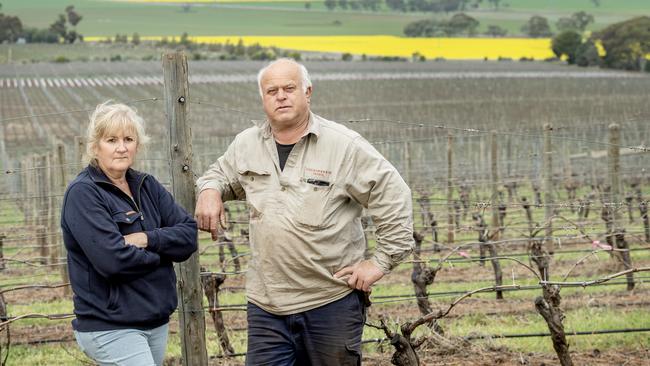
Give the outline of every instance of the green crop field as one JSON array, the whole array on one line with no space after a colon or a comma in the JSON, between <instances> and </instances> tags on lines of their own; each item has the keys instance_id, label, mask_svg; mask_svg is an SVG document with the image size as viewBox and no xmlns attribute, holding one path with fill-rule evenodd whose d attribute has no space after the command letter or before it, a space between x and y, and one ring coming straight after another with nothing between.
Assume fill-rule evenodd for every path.
<instances>
[{"instance_id":1,"label":"green crop field","mask_svg":"<svg viewBox=\"0 0 650 366\"><path fill-rule=\"evenodd\" d=\"M9 0L3 2L2 11L8 14L18 15L27 26L48 27L67 5L74 5L78 12L84 17L78 27L79 32L87 36L112 36L119 33L159 36L179 35L183 32L194 35L403 35L403 27L412 21L434 17L440 18L450 16L445 14L403 13L389 11L384 4L378 12L345 10L337 8L333 11L326 10L322 2L312 2L311 9L306 9L303 2L245 2L193 5L186 13L179 4L155 4L131 3L101 0L37 0L29 1ZM511 0L502 4L509 4L495 11L487 6L485 0L480 9L467 12L480 21L482 30L491 24L499 25L509 30L510 35L520 34L520 28L529 17L535 14L547 17L553 27L556 20L573 12L583 10L595 16L595 23L589 29L599 29L608 24L642 14L650 14L650 2L642 0L602 0L600 6L596 7L589 0Z\"/></svg>"}]
</instances>

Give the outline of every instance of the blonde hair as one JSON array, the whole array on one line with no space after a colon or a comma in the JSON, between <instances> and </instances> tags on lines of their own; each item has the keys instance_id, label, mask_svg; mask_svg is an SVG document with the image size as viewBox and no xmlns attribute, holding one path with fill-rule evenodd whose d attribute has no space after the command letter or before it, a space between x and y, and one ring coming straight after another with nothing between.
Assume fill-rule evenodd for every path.
<instances>
[{"instance_id":1,"label":"blonde hair","mask_svg":"<svg viewBox=\"0 0 650 366\"><path fill-rule=\"evenodd\" d=\"M87 163L96 166L95 150L100 140L104 137L117 131L126 131L131 130L135 132L137 145L140 148L147 144L150 138L144 133L144 120L137 114L135 109L124 104L113 103L109 100L97 106L95 110L90 117L90 122L88 126L86 138L86 153L84 159Z\"/></svg>"}]
</instances>

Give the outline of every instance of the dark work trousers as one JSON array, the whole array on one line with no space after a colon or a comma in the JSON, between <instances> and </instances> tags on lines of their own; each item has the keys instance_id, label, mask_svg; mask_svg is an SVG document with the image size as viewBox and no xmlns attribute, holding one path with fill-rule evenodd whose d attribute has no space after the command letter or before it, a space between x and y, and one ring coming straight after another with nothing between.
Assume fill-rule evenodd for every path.
<instances>
[{"instance_id":1,"label":"dark work trousers","mask_svg":"<svg viewBox=\"0 0 650 366\"><path fill-rule=\"evenodd\" d=\"M271 314L249 302L247 308L248 330L248 347L246 361L246 366L361 366L361 341L366 314L362 292L354 291L344 298L318 308L296 314L281 316Z\"/></svg>"}]
</instances>

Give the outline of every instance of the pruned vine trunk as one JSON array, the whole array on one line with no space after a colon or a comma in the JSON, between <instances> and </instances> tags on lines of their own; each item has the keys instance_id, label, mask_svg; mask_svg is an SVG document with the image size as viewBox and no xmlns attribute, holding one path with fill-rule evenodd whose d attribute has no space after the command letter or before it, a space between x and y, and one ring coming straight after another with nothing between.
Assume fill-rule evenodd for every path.
<instances>
[{"instance_id":1,"label":"pruned vine trunk","mask_svg":"<svg viewBox=\"0 0 650 366\"><path fill-rule=\"evenodd\" d=\"M222 312L218 309L219 305L218 292L219 294L219 288L225 281L227 277L223 274L211 274L208 276L202 276L201 279L205 295L208 301L209 308L209 312L213 320L216 332L218 336L221 347L224 354L235 354L234 349L230 343L224 322ZM201 268L201 272L205 272L205 269Z\"/></svg>"},{"instance_id":2,"label":"pruned vine trunk","mask_svg":"<svg viewBox=\"0 0 650 366\"><path fill-rule=\"evenodd\" d=\"M561 366L572 366L573 364L569 351L569 345L566 339L563 323L564 315L560 307L561 300L560 293L560 286L555 286L543 285L543 296L540 296L535 299L535 307L538 312L545 320L548 326L551 336L554 348L558 356Z\"/></svg>"},{"instance_id":3,"label":"pruned vine trunk","mask_svg":"<svg viewBox=\"0 0 650 366\"><path fill-rule=\"evenodd\" d=\"M418 307L423 316L433 311L432 310L428 299L427 286L433 284L437 271L437 269L424 264L421 260L421 247L424 236L414 230L413 235L415 242L413 269L411 277L411 280L414 286L414 290L416 297ZM432 320L429 325L433 330L440 334L444 334L443 330L435 320Z\"/></svg>"}]
</instances>

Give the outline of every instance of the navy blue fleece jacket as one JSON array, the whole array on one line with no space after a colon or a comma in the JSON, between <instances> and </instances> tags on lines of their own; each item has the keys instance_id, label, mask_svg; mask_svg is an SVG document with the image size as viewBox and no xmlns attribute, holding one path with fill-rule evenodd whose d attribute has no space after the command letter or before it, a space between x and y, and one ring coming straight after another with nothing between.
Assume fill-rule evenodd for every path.
<instances>
[{"instance_id":1,"label":"navy blue fleece jacket","mask_svg":"<svg viewBox=\"0 0 650 366\"><path fill-rule=\"evenodd\" d=\"M166 323L177 306L176 279L172 263L187 260L197 248L197 224L185 210L175 203L170 193L152 176L129 169L125 176L134 198L130 197L113 184L100 169L88 165L68 187L63 200L61 222L64 242L68 252L68 263L70 279L74 295L73 299L76 318L72 323L76 331L94 331L129 328L151 329ZM143 231L148 237L148 246L144 249L125 244L124 235Z\"/></svg>"}]
</instances>

